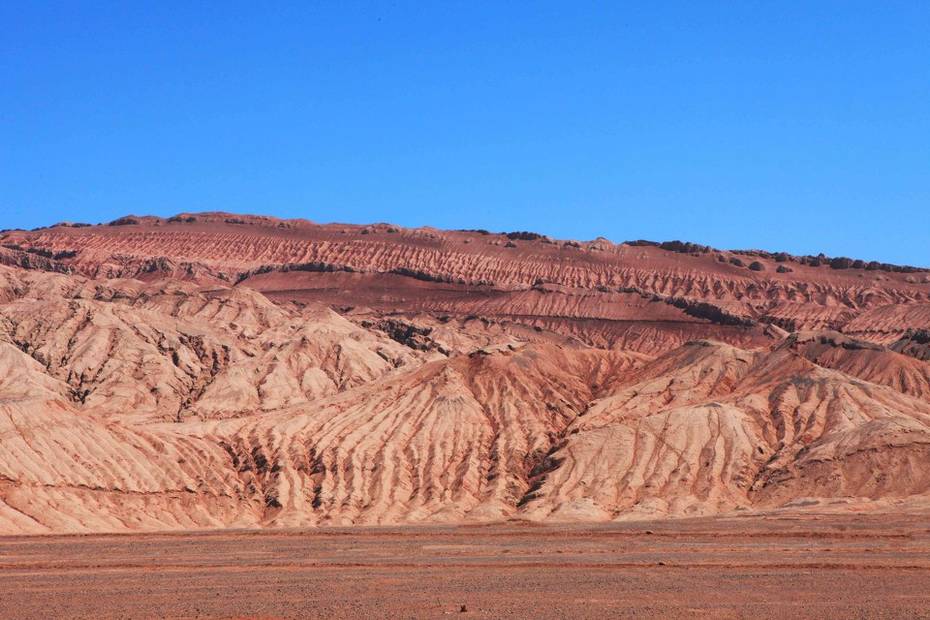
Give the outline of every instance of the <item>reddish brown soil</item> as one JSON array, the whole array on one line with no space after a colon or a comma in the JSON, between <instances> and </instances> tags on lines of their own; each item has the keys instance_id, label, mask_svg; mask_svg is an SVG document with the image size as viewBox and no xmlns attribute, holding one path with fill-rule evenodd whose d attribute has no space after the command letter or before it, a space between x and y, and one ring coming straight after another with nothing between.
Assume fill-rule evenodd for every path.
<instances>
[{"instance_id":1,"label":"reddish brown soil","mask_svg":"<svg viewBox=\"0 0 930 620\"><path fill-rule=\"evenodd\" d=\"M357 226L217 213L198 213L168 218L130 216L112 226L60 227L0 233L0 263L104 278L177 279L247 287L264 292L277 301L295 300L368 307L377 312L436 312L510 320L567 334L595 347L621 347L651 354L664 352L694 338L720 339L739 346L758 346L767 342L762 326L772 323L789 330L830 328L878 342L893 343L910 328L930 328L930 272L856 263L834 270L829 260L800 262L792 257L685 246L676 251L653 246L597 240L577 242L542 238L510 238L498 232L400 228L384 224ZM747 268L754 261L761 270Z\"/></svg>"},{"instance_id":2,"label":"reddish brown soil","mask_svg":"<svg viewBox=\"0 0 930 620\"><path fill-rule=\"evenodd\" d=\"M21 537L0 538L0 618L94 617L283 617L534 617L538 618L655 617L793 618L930 617L930 530L926 516L818 516L679 520L591 526L541 526L516 523L490 526L325 529L298 531L228 531L219 533Z\"/></svg>"}]
</instances>

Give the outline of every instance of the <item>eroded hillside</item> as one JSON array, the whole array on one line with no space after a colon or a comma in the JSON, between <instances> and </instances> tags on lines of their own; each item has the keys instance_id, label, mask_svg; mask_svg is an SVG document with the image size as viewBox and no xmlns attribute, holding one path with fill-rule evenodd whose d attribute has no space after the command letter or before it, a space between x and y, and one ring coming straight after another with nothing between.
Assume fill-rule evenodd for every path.
<instances>
[{"instance_id":1,"label":"eroded hillside","mask_svg":"<svg viewBox=\"0 0 930 620\"><path fill-rule=\"evenodd\" d=\"M562 242L535 234L330 225L223 214L186 214L172 218L126 218L104 226L65 226L0 233L0 533L61 532L492 520L598 520L718 514L741 510L791 510L808 506L858 507L930 500L930 368L924 335L930 327L930 274L911 268L754 252L725 252L688 244Z\"/></svg>"}]
</instances>

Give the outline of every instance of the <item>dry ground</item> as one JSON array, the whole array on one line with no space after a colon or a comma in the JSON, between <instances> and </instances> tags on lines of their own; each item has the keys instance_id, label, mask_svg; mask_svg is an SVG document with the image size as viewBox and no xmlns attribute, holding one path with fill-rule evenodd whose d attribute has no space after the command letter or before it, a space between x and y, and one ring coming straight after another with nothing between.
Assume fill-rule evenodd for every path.
<instances>
[{"instance_id":1,"label":"dry ground","mask_svg":"<svg viewBox=\"0 0 930 620\"><path fill-rule=\"evenodd\" d=\"M178 534L11 537L0 539L0 616L7 618L88 617L439 617L447 615L466 617L817 617L930 617L930 524L924 516L819 516L688 520L594 526L540 526L517 523L486 526L328 529L301 531L244 531Z\"/></svg>"}]
</instances>

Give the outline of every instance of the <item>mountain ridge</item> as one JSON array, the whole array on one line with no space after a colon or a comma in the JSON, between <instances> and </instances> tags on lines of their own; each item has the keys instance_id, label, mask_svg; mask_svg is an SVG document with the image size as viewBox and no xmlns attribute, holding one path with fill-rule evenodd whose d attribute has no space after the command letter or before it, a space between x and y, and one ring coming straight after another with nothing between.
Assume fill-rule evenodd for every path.
<instances>
[{"instance_id":1,"label":"mountain ridge","mask_svg":"<svg viewBox=\"0 0 930 620\"><path fill-rule=\"evenodd\" d=\"M213 213L122 218L107 226L61 226L0 234L0 533L32 533L522 520L597 521L811 509L853 510L930 502L930 477L922 466L930 456L930 369L924 335L930 327L930 275L915 271L826 264L760 252L748 255L683 244L559 242L525 231L507 234L345 225Z\"/></svg>"}]
</instances>

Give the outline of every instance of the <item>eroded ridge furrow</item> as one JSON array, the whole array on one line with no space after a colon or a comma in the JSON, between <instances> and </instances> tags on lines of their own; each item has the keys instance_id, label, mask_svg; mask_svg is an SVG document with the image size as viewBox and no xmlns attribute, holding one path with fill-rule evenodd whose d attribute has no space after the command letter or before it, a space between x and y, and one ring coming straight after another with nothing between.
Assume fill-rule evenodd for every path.
<instances>
[{"instance_id":1,"label":"eroded ridge furrow","mask_svg":"<svg viewBox=\"0 0 930 620\"><path fill-rule=\"evenodd\" d=\"M255 217L234 217L227 214L187 214L166 220L155 218L127 218L118 226L75 227L59 226L31 232L14 231L4 234L4 252L29 255L39 268L58 268L97 277L149 277L160 274L181 279L233 282L243 274L309 264L328 265L334 269L377 274L408 272L441 282L476 284L489 283L504 289L527 288L540 281L585 290L635 288L652 294L718 304L739 315L757 316L793 329L835 329L858 318L862 313L882 307L907 306L930 302L930 276L923 271L848 260L804 260L761 252L734 253L670 243L667 248L644 243L614 244L602 239L583 243L556 241L538 235L523 238L477 232L404 229L388 226L320 226L298 221L267 222ZM875 314L855 327L862 333L884 338L894 321ZM43 259L55 265L38 265Z\"/></svg>"},{"instance_id":2,"label":"eroded ridge furrow","mask_svg":"<svg viewBox=\"0 0 930 620\"><path fill-rule=\"evenodd\" d=\"M822 266L767 255L724 253L690 246L560 242L527 233L504 235L391 227L322 226L269 219L234 221L215 213L202 221L144 219L116 226L4 232L0 269L0 533L64 532L488 521L510 519L586 521L729 514L741 511L858 510L930 503L930 380L924 322L929 288L921 271ZM752 269L738 264L738 255L760 259Z\"/></svg>"}]
</instances>

